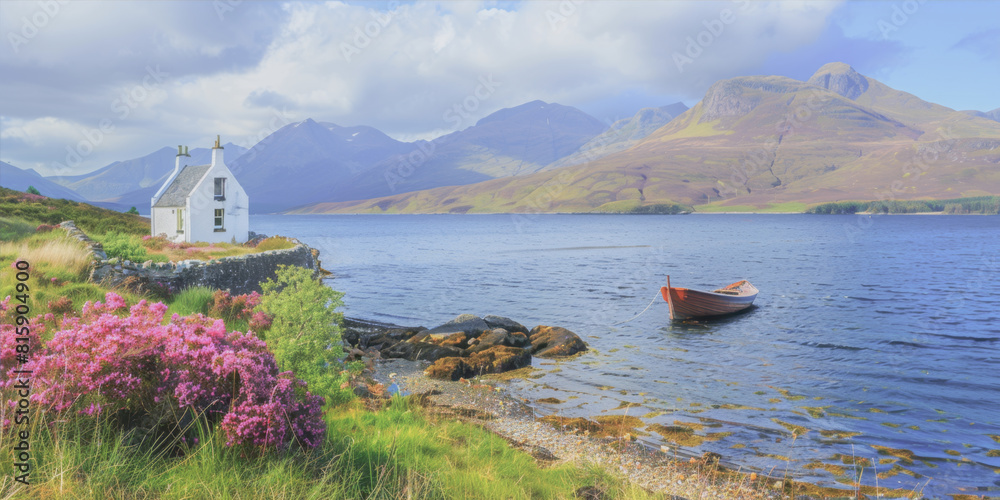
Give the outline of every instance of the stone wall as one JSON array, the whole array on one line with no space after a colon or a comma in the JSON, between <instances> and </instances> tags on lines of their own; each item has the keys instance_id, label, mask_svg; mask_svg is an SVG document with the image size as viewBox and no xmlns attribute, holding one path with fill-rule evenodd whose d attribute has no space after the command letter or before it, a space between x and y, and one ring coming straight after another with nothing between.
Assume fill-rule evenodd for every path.
<instances>
[{"instance_id":1,"label":"stone wall","mask_svg":"<svg viewBox=\"0 0 1000 500\"><path fill-rule=\"evenodd\" d=\"M125 284L131 287L140 286L157 289L165 289L174 292L193 286L205 286L217 289L227 289L234 294L239 294L262 291L259 284L275 276L278 265L293 265L310 269L317 278L323 273L318 256L320 252L294 239L290 239L296 244L292 249L272 250L258 253L214 259L210 261L188 260L175 263L154 263L150 261L138 263L116 259L108 259L100 243L95 242L75 226L71 220L60 224L69 234L87 246L94 259L89 280L96 282L103 282L111 286Z\"/></svg>"}]
</instances>

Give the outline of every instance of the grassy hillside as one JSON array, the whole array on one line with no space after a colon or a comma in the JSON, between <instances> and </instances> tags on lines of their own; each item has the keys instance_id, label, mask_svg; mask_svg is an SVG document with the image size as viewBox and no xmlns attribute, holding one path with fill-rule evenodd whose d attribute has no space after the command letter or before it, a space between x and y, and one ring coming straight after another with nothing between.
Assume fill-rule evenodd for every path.
<instances>
[{"instance_id":1,"label":"grassy hillside","mask_svg":"<svg viewBox=\"0 0 1000 500\"><path fill-rule=\"evenodd\" d=\"M0 187L0 217L20 219L24 223L36 225L44 224L55 225L67 220L73 220L80 229L92 236L115 232L144 236L150 232L149 220L143 217L109 210L84 203L29 194Z\"/></svg>"},{"instance_id":2,"label":"grassy hillside","mask_svg":"<svg viewBox=\"0 0 1000 500\"><path fill-rule=\"evenodd\" d=\"M858 74L844 64L823 66L808 83L777 76L740 77L715 83L701 102L629 149L585 164L509 179L500 179L467 186L443 188L356 202L317 204L297 210L293 213L352 212L395 213L430 212L586 212L599 210L603 205L629 200L643 204L674 203L684 205L762 209L795 202L804 206L843 200L887 200L942 199L999 194L1000 186L1000 123L929 103Z\"/></svg>"}]
</instances>

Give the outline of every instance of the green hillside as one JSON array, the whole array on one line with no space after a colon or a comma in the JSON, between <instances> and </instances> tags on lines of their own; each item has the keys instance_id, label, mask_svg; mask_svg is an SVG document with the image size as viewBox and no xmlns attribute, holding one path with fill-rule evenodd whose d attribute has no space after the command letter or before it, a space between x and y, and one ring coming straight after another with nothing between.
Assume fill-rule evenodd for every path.
<instances>
[{"instance_id":1,"label":"green hillside","mask_svg":"<svg viewBox=\"0 0 1000 500\"><path fill-rule=\"evenodd\" d=\"M30 194L0 187L0 218L14 218L36 225L56 225L63 221L73 220L78 227L88 234L95 235L114 232L138 235L147 235L150 231L149 219L143 217L101 208L85 203Z\"/></svg>"}]
</instances>

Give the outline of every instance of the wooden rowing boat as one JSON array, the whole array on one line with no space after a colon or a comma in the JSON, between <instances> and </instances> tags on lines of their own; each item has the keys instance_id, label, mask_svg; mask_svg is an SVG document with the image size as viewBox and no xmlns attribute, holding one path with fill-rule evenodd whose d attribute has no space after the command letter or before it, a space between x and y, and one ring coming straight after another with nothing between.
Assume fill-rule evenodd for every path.
<instances>
[{"instance_id":1,"label":"wooden rowing boat","mask_svg":"<svg viewBox=\"0 0 1000 500\"><path fill-rule=\"evenodd\" d=\"M735 313L743 310L751 306L758 293L758 289L745 280L739 281L722 288L710 292L684 288L675 288L670 286L670 277L667 275L667 286L661 288L662 297L669 304L670 318L676 320L717 316Z\"/></svg>"}]
</instances>

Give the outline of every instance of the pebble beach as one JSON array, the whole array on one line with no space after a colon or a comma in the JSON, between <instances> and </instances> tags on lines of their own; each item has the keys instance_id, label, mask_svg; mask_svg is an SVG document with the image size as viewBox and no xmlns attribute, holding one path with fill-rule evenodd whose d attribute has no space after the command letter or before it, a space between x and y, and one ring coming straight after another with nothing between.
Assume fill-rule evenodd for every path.
<instances>
[{"instance_id":1,"label":"pebble beach","mask_svg":"<svg viewBox=\"0 0 1000 500\"><path fill-rule=\"evenodd\" d=\"M430 363L397 359L384 359L377 362L373 379L404 395L420 395L428 406L448 408L458 417L488 429L534 457L543 465L573 463L582 466L597 466L649 491L663 494L674 500L716 500L782 498L782 480L741 474L721 474L716 466L699 457L682 456L679 451L668 447L655 449L626 433L618 437L594 437L539 421L537 412L525 401L508 392L505 381L498 377L486 377L469 381L445 381L428 378L422 372Z\"/></svg>"}]
</instances>

